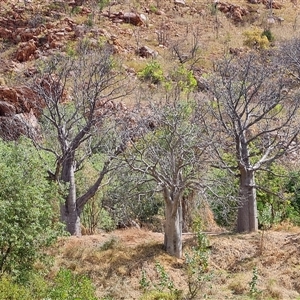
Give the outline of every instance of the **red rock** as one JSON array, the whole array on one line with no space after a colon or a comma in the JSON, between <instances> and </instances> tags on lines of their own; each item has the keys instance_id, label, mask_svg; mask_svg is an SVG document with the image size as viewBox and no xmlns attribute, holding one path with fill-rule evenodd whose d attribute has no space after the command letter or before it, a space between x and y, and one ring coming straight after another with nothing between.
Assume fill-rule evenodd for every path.
<instances>
[{"instance_id":1,"label":"red rock","mask_svg":"<svg viewBox=\"0 0 300 300\"><path fill-rule=\"evenodd\" d=\"M13 105L9 103L4 101L0 101L0 116L14 116L16 114L16 110L14 106Z\"/></svg>"},{"instance_id":2,"label":"red rock","mask_svg":"<svg viewBox=\"0 0 300 300\"><path fill-rule=\"evenodd\" d=\"M138 14L131 12L127 13L125 13L123 14L121 19L126 23L128 23L132 24L136 26L140 26L144 24L143 20L142 19Z\"/></svg>"},{"instance_id":3,"label":"red rock","mask_svg":"<svg viewBox=\"0 0 300 300\"><path fill-rule=\"evenodd\" d=\"M141 57L147 57L145 58L153 57L153 58L157 57L158 53L159 52L155 51L152 49L146 46L143 46L139 48L138 53Z\"/></svg>"},{"instance_id":4,"label":"red rock","mask_svg":"<svg viewBox=\"0 0 300 300\"><path fill-rule=\"evenodd\" d=\"M11 39L12 37L12 31L8 29L1 27L0 28L0 38L5 39Z\"/></svg>"},{"instance_id":5,"label":"red rock","mask_svg":"<svg viewBox=\"0 0 300 300\"><path fill-rule=\"evenodd\" d=\"M30 41L22 43L19 44L19 48L17 51L16 55L16 59L20 62L24 62L30 60L30 59L33 55L37 49L37 45L36 47L34 40L30 40Z\"/></svg>"}]
</instances>

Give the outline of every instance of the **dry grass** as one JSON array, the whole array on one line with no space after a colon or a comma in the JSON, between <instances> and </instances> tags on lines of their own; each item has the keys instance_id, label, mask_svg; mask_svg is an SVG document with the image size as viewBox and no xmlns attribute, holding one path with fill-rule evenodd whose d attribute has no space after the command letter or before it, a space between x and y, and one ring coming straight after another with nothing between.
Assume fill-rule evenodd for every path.
<instances>
[{"instance_id":1,"label":"dry grass","mask_svg":"<svg viewBox=\"0 0 300 300\"><path fill-rule=\"evenodd\" d=\"M154 283L159 281L155 265L157 261L164 267L177 289L187 291L187 279L184 267L184 259L178 259L168 256L162 249L163 234L131 228L124 230L119 230L112 233L89 236L64 238L52 252L55 256L56 265L53 269L53 274L62 266L72 269L76 273L87 274L91 277L97 289L97 294L100 299L109 296L113 299L139 299L143 293L139 282L142 277L142 269L146 273L147 279ZM229 234L209 235L211 250L209 262L209 270L213 275L211 281L206 285L205 290L208 299L252 299L249 295L250 289L249 285L253 276L253 267L257 268L258 273L257 286L258 293L254 299L296 299L300 299L300 229L295 227L290 231L269 231L264 235L263 250L261 252L261 232L247 235L235 234ZM192 235L184 235L184 251L188 251L195 241Z\"/></svg>"}]
</instances>

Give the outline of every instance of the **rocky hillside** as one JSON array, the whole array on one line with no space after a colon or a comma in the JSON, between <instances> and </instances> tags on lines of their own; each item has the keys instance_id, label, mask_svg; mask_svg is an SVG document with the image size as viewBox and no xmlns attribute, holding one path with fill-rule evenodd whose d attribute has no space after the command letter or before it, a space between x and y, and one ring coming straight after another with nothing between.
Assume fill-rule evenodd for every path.
<instances>
[{"instance_id":1,"label":"rocky hillside","mask_svg":"<svg viewBox=\"0 0 300 300\"><path fill-rule=\"evenodd\" d=\"M245 31L255 27L262 29L271 29L275 39L274 45L283 38L289 38L298 33L298 7L296 1L262 0L233 0L229 2L205 0L168 0L164 1L144 0L121 1L95 0L72 0L68 1L52 0L2 0L0 7L0 128L1 136L7 139L13 139L26 132L26 124L37 126L39 116L34 108L41 103L26 84L35 72L35 63L44 60L57 52L70 54L78 41L84 39L96 45L100 42L109 44L117 57L121 58L125 69L132 78L136 77L137 72L143 68L148 60L156 58L167 72L177 62L184 62L192 66L201 86L201 75L209 71L213 61L225 53L239 54L247 50L243 45Z\"/></svg>"}]
</instances>

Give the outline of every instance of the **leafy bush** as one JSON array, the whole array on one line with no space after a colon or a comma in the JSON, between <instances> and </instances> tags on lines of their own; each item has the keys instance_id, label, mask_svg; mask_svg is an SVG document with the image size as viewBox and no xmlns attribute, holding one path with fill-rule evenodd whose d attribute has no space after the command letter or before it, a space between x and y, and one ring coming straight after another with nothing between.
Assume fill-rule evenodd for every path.
<instances>
[{"instance_id":1,"label":"leafy bush","mask_svg":"<svg viewBox=\"0 0 300 300\"><path fill-rule=\"evenodd\" d=\"M259 225L265 228L270 228L273 224L277 224L289 218L290 218L293 207L291 203L291 199L293 198L292 190L289 191L287 188L289 179L289 175L287 170L282 166L278 164L274 163L267 170L261 171L256 173L257 197L257 202Z\"/></svg>"},{"instance_id":2,"label":"leafy bush","mask_svg":"<svg viewBox=\"0 0 300 300\"><path fill-rule=\"evenodd\" d=\"M288 179L285 186L286 192L289 193L290 197L288 204L290 204L287 208L287 215L290 220L291 221L297 225L300 225L300 180L299 182L300 175L300 171L293 171L288 174Z\"/></svg>"},{"instance_id":3,"label":"leafy bush","mask_svg":"<svg viewBox=\"0 0 300 300\"><path fill-rule=\"evenodd\" d=\"M274 37L270 29L266 29L262 32L262 36L266 36L269 42L273 42L275 38Z\"/></svg>"},{"instance_id":4,"label":"leafy bush","mask_svg":"<svg viewBox=\"0 0 300 300\"><path fill-rule=\"evenodd\" d=\"M5 275L0 278L0 299L21 300L19 299L26 300L33 300L32 296L30 292L27 288L23 286L13 282L13 280L9 277Z\"/></svg>"},{"instance_id":5,"label":"leafy bush","mask_svg":"<svg viewBox=\"0 0 300 300\"><path fill-rule=\"evenodd\" d=\"M189 92L194 91L197 86L197 81L193 74L193 71L189 70L188 70L182 65L180 65L171 76L172 80L177 84L181 91L185 92Z\"/></svg>"},{"instance_id":6,"label":"leafy bush","mask_svg":"<svg viewBox=\"0 0 300 300\"><path fill-rule=\"evenodd\" d=\"M47 296L52 300L95 300L97 299L95 295L95 289L88 277L81 275L77 275L73 274L70 270L65 269L61 269L57 275L55 279L55 284L50 290Z\"/></svg>"},{"instance_id":7,"label":"leafy bush","mask_svg":"<svg viewBox=\"0 0 300 300\"><path fill-rule=\"evenodd\" d=\"M141 300L176 300L181 299L177 297L179 296L170 293L158 291L151 291L145 294L141 297Z\"/></svg>"},{"instance_id":8,"label":"leafy bush","mask_svg":"<svg viewBox=\"0 0 300 300\"><path fill-rule=\"evenodd\" d=\"M257 49L261 50L262 49L266 49L269 47L270 43L267 36L262 34L264 33L258 28L253 28L255 29L245 31L243 34L245 37L244 45L245 45L253 49Z\"/></svg>"},{"instance_id":9,"label":"leafy bush","mask_svg":"<svg viewBox=\"0 0 300 300\"><path fill-rule=\"evenodd\" d=\"M59 196L54 185L50 185L46 178L46 174L43 169L43 165L39 158L37 152L28 141L6 143L0 140L0 228L5 229L0 231L0 273L5 273L9 274L16 279L26 281L35 262L43 257L40 250L54 242L59 233L54 226L52 221L54 216L51 206L51 200Z\"/></svg>"},{"instance_id":10,"label":"leafy bush","mask_svg":"<svg viewBox=\"0 0 300 300\"><path fill-rule=\"evenodd\" d=\"M146 66L142 71L138 72L138 75L142 80L149 81L154 84L158 84L164 81L164 78L163 71L160 64L156 61L151 61L151 62L146 65Z\"/></svg>"},{"instance_id":11,"label":"leafy bush","mask_svg":"<svg viewBox=\"0 0 300 300\"><path fill-rule=\"evenodd\" d=\"M60 300L96 300L95 289L90 280L86 276L76 275L69 270L61 269L56 276L53 283L48 282L40 275L36 273L31 273L30 279L24 284L16 283L10 276L5 275L0 278L0 299L21 300L39 300L43 299Z\"/></svg>"},{"instance_id":12,"label":"leafy bush","mask_svg":"<svg viewBox=\"0 0 300 300\"><path fill-rule=\"evenodd\" d=\"M197 240L197 245L191 248L191 251L185 253L185 268L188 278L187 282L188 284L188 299L195 299L204 288L207 283L211 280L212 274L208 268L209 263L210 247L209 241L206 235L202 231L202 223L200 219L194 221L193 227L193 231L195 232Z\"/></svg>"}]
</instances>

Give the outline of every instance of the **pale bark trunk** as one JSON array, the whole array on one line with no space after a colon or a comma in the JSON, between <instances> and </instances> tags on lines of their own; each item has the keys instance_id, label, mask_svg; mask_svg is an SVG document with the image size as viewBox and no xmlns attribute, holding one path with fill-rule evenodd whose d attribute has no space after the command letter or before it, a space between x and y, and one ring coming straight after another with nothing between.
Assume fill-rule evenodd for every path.
<instances>
[{"instance_id":1,"label":"pale bark trunk","mask_svg":"<svg viewBox=\"0 0 300 300\"><path fill-rule=\"evenodd\" d=\"M240 206L238 210L237 231L240 232L253 232L258 230L257 207L256 195L255 180L255 174L254 170L248 170L242 167L240 169L240 191L239 195L240 195L241 202Z\"/></svg>"},{"instance_id":2,"label":"pale bark trunk","mask_svg":"<svg viewBox=\"0 0 300 300\"><path fill-rule=\"evenodd\" d=\"M64 204L61 208L61 215L62 221L66 224L66 228L68 232L72 235L81 236L81 230L80 215L81 211L78 209L76 201L76 191L74 161L73 163L72 156L66 159L63 165L62 174L61 178L64 182L69 183L69 189L67 198Z\"/></svg>"},{"instance_id":3,"label":"pale bark trunk","mask_svg":"<svg viewBox=\"0 0 300 300\"><path fill-rule=\"evenodd\" d=\"M80 217L80 213L77 206L76 199L76 194L75 175L74 168L73 165L70 169L70 179L69 194L67 200L67 228L68 232L72 235L81 236L81 228Z\"/></svg>"},{"instance_id":4,"label":"pale bark trunk","mask_svg":"<svg viewBox=\"0 0 300 300\"><path fill-rule=\"evenodd\" d=\"M166 220L165 226L164 243L165 249L167 253L178 258L182 258L182 208L180 204L179 205L175 202L170 203L166 202L165 214Z\"/></svg>"}]
</instances>

